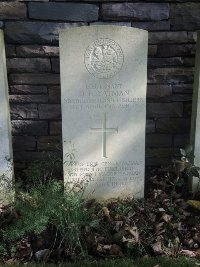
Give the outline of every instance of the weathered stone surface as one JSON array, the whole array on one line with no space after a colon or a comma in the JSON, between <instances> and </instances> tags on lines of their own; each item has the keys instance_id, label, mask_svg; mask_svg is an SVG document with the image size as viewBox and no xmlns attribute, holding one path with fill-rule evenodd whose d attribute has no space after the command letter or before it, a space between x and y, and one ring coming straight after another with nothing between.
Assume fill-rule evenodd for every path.
<instances>
[{"instance_id":1,"label":"weathered stone surface","mask_svg":"<svg viewBox=\"0 0 200 267\"><path fill-rule=\"evenodd\" d=\"M120 26L124 26L131 27L131 22L126 22L122 21L124 22L109 21L98 21L90 23L90 25L111 25Z\"/></svg>"},{"instance_id":2,"label":"weathered stone surface","mask_svg":"<svg viewBox=\"0 0 200 267\"><path fill-rule=\"evenodd\" d=\"M7 61L8 72L12 73L13 72L17 73L20 72L50 72L51 70L51 66L50 59L45 58L9 58Z\"/></svg>"},{"instance_id":3,"label":"weathered stone surface","mask_svg":"<svg viewBox=\"0 0 200 267\"><path fill-rule=\"evenodd\" d=\"M188 94L192 94L193 88L193 84L175 84L177 85L172 85L173 92L176 93Z\"/></svg>"},{"instance_id":4,"label":"weathered stone surface","mask_svg":"<svg viewBox=\"0 0 200 267\"><path fill-rule=\"evenodd\" d=\"M10 103L47 103L48 101L48 95L10 95Z\"/></svg>"},{"instance_id":5,"label":"weathered stone surface","mask_svg":"<svg viewBox=\"0 0 200 267\"><path fill-rule=\"evenodd\" d=\"M152 158L146 157L146 161L145 162L147 167L148 167L152 168L153 166L157 167L164 166L168 166L172 163L171 162L172 157L171 156L166 158L160 157L154 157Z\"/></svg>"},{"instance_id":6,"label":"weathered stone surface","mask_svg":"<svg viewBox=\"0 0 200 267\"><path fill-rule=\"evenodd\" d=\"M185 29L186 30L196 30L200 28L200 15L199 17L200 11L200 3L194 3L190 2L192 3L173 4L171 5L170 14L170 20L172 27L172 29L179 30Z\"/></svg>"},{"instance_id":7,"label":"weathered stone surface","mask_svg":"<svg viewBox=\"0 0 200 267\"><path fill-rule=\"evenodd\" d=\"M0 206L5 205L12 201L13 201L13 193L11 189L13 185L13 158L12 147L11 132L10 117L10 113L8 95L8 83L7 78L6 61L4 41L3 31L0 29Z\"/></svg>"},{"instance_id":8,"label":"weathered stone surface","mask_svg":"<svg viewBox=\"0 0 200 267\"><path fill-rule=\"evenodd\" d=\"M179 83L181 82L185 83L189 83L193 82L193 69L191 68L157 68L155 69L150 69L148 72L148 82L151 83L171 83L171 84L175 83Z\"/></svg>"},{"instance_id":9,"label":"weathered stone surface","mask_svg":"<svg viewBox=\"0 0 200 267\"><path fill-rule=\"evenodd\" d=\"M172 135L162 134L147 134L146 137L146 146L149 147L171 147L172 145Z\"/></svg>"},{"instance_id":10,"label":"weathered stone surface","mask_svg":"<svg viewBox=\"0 0 200 267\"><path fill-rule=\"evenodd\" d=\"M170 102L172 98L172 89L171 85L164 85L160 84L162 85L148 85L147 88L147 98L148 102Z\"/></svg>"},{"instance_id":11,"label":"weathered stone surface","mask_svg":"<svg viewBox=\"0 0 200 267\"><path fill-rule=\"evenodd\" d=\"M22 120L13 120L12 123L12 129L13 135L31 135L29 136L37 135L35 136L42 135L48 135L48 122L46 121L40 121Z\"/></svg>"},{"instance_id":12,"label":"weathered stone surface","mask_svg":"<svg viewBox=\"0 0 200 267\"><path fill-rule=\"evenodd\" d=\"M158 21L154 22L156 21L146 22L138 22L134 21L133 23L132 21L132 27L138 28L150 31L157 31L166 30L170 30L170 22L168 21Z\"/></svg>"},{"instance_id":13,"label":"weathered stone surface","mask_svg":"<svg viewBox=\"0 0 200 267\"><path fill-rule=\"evenodd\" d=\"M71 3L56 3L50 2L48 3L29 3L28 7L29 13L29 17L35 19L50 20L71 21L81 21L88 22L98 20L98 14L99 8L98 6L93 4Z\"/></svg>"},{"instance_id":14,"label":"weathered stone surface","mask_svg":"<svg viewBox=\"0 0 200 267\"><path fill-rule=\"evenodd\" d=\"M28 1L35 2L49 2L49 0L17 0L20 2L30 2Z\"/></svg>"},{"instance_id":15,"label":"weathered stone surface","mask_svg":"<svg viewBox=\"0 0 200 267\"><path fill-rule=\"evenodd\" d=\"M16 94L43 94L47 93L47 88L46 86L34 85L11 85L10 88L10 92Z\"/></svg>"},{"instance_id":16,"label":"weathered stone surface","mask_svg":"<svg viewBox=\"0 0 200 267\"><path fill-rule=\"evenodd\" d=\"M183 104L181 103L148 103L147 106L147 117L150 118L171 117L181 117L183 113Z\"/></svg>"},{"instance_id":17,"label":"weathered stone surface","mask_svg":"<svg viewBox=\"0 0 200 267\"><path fill-rule=\"evenodd\" d=\"M192 94L174 94L172 98L172 101L177 102L185 102L192 101Z\"/></svg>"},{"instance_id":18,"label":"weathered stone surface","mask_svg":"<svg viewBox=\"0 0 200 267\"><path fill-rule=\"evenodd\" d=\"M26 18L26 5L22 3L19 3L16 1L11 2L5 1L1 2L0 3L0 19L22 19Z\"/></svg>"},{"instance_id":19,"label":"weathered stone surface","mask_svg":"<svg viewBox=\"0 0 200 267\"><path fill-rule=\"evenodd\" d=\"M32 136L13 136L13 147L14 151L32 151L36 149L36 138Z\"/></svg>"},{"instance_id":20,"label":"weathered stone surface","mask_svg":"<svg viewBox=\"0 0 200 267\"><path fill-rule=\"evenodd\" d=\"M170 158L171 156L174 152L173 148L147 148L146 150L146 154L147 158Z\"/></svg>"},{"instance_id":21,"label":"weathered stone surface","mask_svg":"<svg viewBox=\"0 0 200 267\"><path fill-rule=\"evenodd\" d=\"M60 86L49 86L49 91L48 89L49 93L49 103L53 103L60 104L61 102L61 91Z\"/></svg>"},{"instance_id":22,"label":"weathered stone surface","mask_svg":"<svg viewBox=\"0 0 200 267\"><path fill-rule=\"evenodd\" d=\"M177 45L179 44L166 44L164 45L158 45L157 54L160 57L165 57L188 56L194 56L196 51L196 49L195 45L191 44Z\"/></svg>"},{"instance_id":23,"label":"weathered stone surface","mask_svg":"<svg viewBox=\"0 0 200 267\"><path fill-rule=\"evenodd\" d=\"M186 118L161 118L157 120L156 124L156 128L157 132L164 133L174 133L176 134L189 133L190 129L190 119Z\"/></svg>"},{"instance_id":24,"label":"weathered stone surface","mask_svg":"<svg viewBox=\"0 0 200 267\"><path fill-rule=\"evenodd\" d=\"M22 162L31 163L34 161L47 160L49 159L50 155L51 152L47 151L48 152L41 151L43 152L33 151L29 152L25 151L16 151L18 152L14 154L14 160L18 162ZM53 153L54 157L56 155L55 150Z\"/></svg>"},{"instance_id":25,"label":"weathered stone surface","mask_svg":"<svg viewBox=\"0 0 200 267\"><path fill-rule=\"evenodd\" d=\"M185 66L189 66L194 67L195 63L195 58L194 57L190 58L189 57L187 58L183 58L183 65Z\"/></svg>"},{"instance_id":26,"label":"weathered stone surface","mask_svg":"<svg viewBox=\"0 0 200 267\"><path fill-rule=\"evenodd\" d=\"M38 106L39 114L39 118L42 119L60 119L61 117L61 106L57 104L41 104Z\"/></svg>"},{"instance_id":27,"label":"weathered stone surface","mask_svg":"<svg viewBox=\"0 0 200 267\"><path fill-rule=\"evenodd\" d=\"M184 103L184 116L187 117L191 117L192 111L192 104L190 103Z\"/></svg>"},{"instance_id":28,"label":"weathered stone surface","mask_svg":"<svg viewBox=\"0 0 200 267\"><path fill-rule=\"evenodd\" d=\"M148 120L150 119L146 120L146 133L154 133L155 131L155 120Z\"/></svg>"},{"instance_id":29,"label":"weathered stone surface","mask_svg":"<svg viewBox=\"0 0 200 267\"><path fill-rule=\"evenodd\" d=\"M189 138L190 140L189 134L185 134L181 135L175 135L174 138L174 146L180 148L185 148L189 143Z\"/></svg>"},{"instance_id":30,"label":"weathered stone surface","mask_svg":"<svg viewBox=\"0 0 200 267\"><path fill-rule=\"evenodd\" d=\"M54 150L53 151L57 149L60 149L62 145L62 140L61 136L41 136L38 138L37 145L37 149L40 151L50 151Z\"/></svg>"},{"instance_id":31,"label":"weathered stone surface","mask_svg":"<svg viewBox=\"0 0 200 267\"><path fill-rule=\"evenodd\" d=\"M153 57L148 59L148 66L151 67L159 67L176 66L194 66L194 58L187 58L179 57L175 57L163 58L165 57L157 58Z\"/></svg>"},{"instance_id":32,"label":"weathered stone surface","mask_svg":"<svg viewBox=\"0 0 200 267\"><path fill-rule=\"evenodd\" d=\"M146 79L147 57L147 44L148 40L146 31L133 28L113 26L91 26L67 30L61 33L60 41L62 109L63 149L65 182L73 184L79 180L84 180L89 172L93 179L89 182L86 196L103 200L118 197L122 198L130 195L139 198L143 197L144 185L145 129L146 111ZM78 164L75 171L69 163L67 154L70 153L70 148L72 144L77 151L75 159ZM103 63L100 55L105 55ZM91 166L94 161L96 166ZM105 164L110 167L105 169ZM78 167L83 165L85 168ZM123 169L126 164L126 170Z\"/></svg>"},{"instance_id":33,"label":"weathered stone surface","mask_svg":"<svg viewBox=\"0 0 200 267\"><path fill-rule=\"evenodd\" d=\"M38 22L22 22L16 21L18 22L6 22L5 25L5 33L6 39L8 42L12 42L20 44L58 44L58 36L60 31L66 29L66 28L77 27L77 26L86 25L83 23L70 23Z\"/></svg>"},{"instance_id":34,"label":"weathered stone surface","mask_svg":"<svg viewBox=\"0 0 200 267\"><path fill-rule=\"evenodd\" d=\"M177 31L175 32L170 31L166 32L149 32L149 43L152 44L157 44L166 43L164 44L171 43L187 43L188 41L188 35L186 31Z\"/></svg>"},{"instance_id":35,"label":"weathered stone surface","mask_svg":"<svg viewBox=\"0 0 200 267\"><path fill-rule=\"evenodd\" d=\"M15 46L14 45L10 45L6 44L5 46L6 52L6 56L9 57L16 56Z\"/></svg>"},{"instance_id":36,"label":"weathered stone surface","mask_svg":"<svg viewBox=\"0 0 200 267\"><path fill-rule=\"evenodd\" d=\"M52 70L52 71L56 73L60 73L60 63L59 58L51 58Z\"/></svg>"},{"instance_id":37,"label":"weathered stone surface","mask_svg":"<svg viewBox=\"0 0 200 267\"><path fill-rule=\"evenodd\" d=\"M48 46L30 45L21 45L16 47L16 52L17 56L24 57L38 57L36 56L43 57L49 57L47 56L55 57L59 56L59 47L55 46Z\"/></svg>"},{"instance_id":38,"label":"weathered stone surface","mask_svg":"<svg viewBox=\"0 0 200 267\"><path fill-rule=\"evenodd\" d=\"M103 4L102 7L101 13L101 17L106 20L128 20L132 19L137 20L164 20L169 18L169 6L168 4L156 3L146 3L142 2L144 3L111 3Z\"/></svg>"},{"instance_id":39,"label":"weathered stone surface","mask_svg":"<svg viewBox=\"0 0 200 267\"><path fill-rule=\"evenodd\" d=\"M58 74L48 73L32 73L24 73L20 74L10 74L9 78L10 84L26 84L24 85L30 84L34 85L41 84L60 84L60 77Z\"/></svg>"},{"instance_id":40,"label":"weathered stone surface","mask_svg":"<svg viewBox=\"0 0 200 267\"><path fill-rule=\"evenodd\" d=\"M190 2L190 0L162 0L162 2L171 2L169 3L174 2ZM138 0L112 0L112 2L138 2ZM84 2L108 2L108 0L81 0ZM53 1L64 2L71 2L72 0L55 0ZM22 1L40 1L38 0L19 0ZM145 2L152 2L152 0L145 0ZM154 0L154 2L161 2L161 0ZM80 2L80 0L73 0L75 2ZM197 2L200 0L193 0L193 2ZM40 0L43 1L50 1L48 0Z\"/></svg>"},{"instance_id":41,"label":"weathered stone surface","mask_svg":"<svg viewBox=\"0 0 200 267\"><path fill-rule=\"evenodd\" d=\"M50 135L61 135L62 133L62 126L61 121L53 121L51 122L50 123Z\"/></svg>"},{"instance_id":42,"label":"weathered stone surface","mask_svg":"<svg viewBox=\"0 0 200 267\"><path fill-rule=\"evenodd\" d=\"M192 32L190 32L192 31L188 32L188 41L194 43L198 42L197 41L197 32L196 31Z\"/></svg>"},{"instance_id":43,"label":"weathered stone surface","mask_svg":"<svg viewBox=\"0 0 200 267\"><path fill-rule=\"evenodd\" d=\"M148 45L148 56L155 56L157 53L157 45Z\"/></svg>"},{"instance_id":44,"label":"weathered stone surface","mask_svg":"<svg viewBox=\"0 0 200 267\"><path fill-rule=\"evenodd\" d=\"M37 105L35 104L25 104L21 105L17 104L12 104L11 107L11 119L15 120L24 119L33 119L38 118L38 112Z\"/></svg>"}]
</instances>

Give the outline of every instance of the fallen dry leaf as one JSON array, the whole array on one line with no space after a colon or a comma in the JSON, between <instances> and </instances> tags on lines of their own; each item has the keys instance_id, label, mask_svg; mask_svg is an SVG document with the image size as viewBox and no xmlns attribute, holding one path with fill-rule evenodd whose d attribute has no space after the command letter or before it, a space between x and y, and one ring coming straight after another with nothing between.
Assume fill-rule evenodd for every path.
<instances>
[{"instance_id":1,"label":"fallen dry leaf","mask_svg":"<svg viewBox=\"0 0 200 267\"><path fill-rule=\"evenodd\" d=\"M197 209L200 210L200 201L194 200L188 200L187 203L188 205L192 206L192 207Z\"/></svg>"},{"instance_id":2,"label":"fallen dry leaf","mask_svg":"<svg viewBox=\"0 0 200 267\"><path fill-rule=\"evenodd\" d=\"M192 251L188 250L182 250L178 253L181 255L183 255L189 257L196 257L196 253Z\"/></svg>"},{"instance_id":3,"label":"fallen dry leaf","mask_svg":"<svg viewBox=\"0 0 200 267\"><path fill-rule=\"evenodd\" d=\"M163 252L161 245L161 242L159 241L155 243L151 245L151 246L153 250L156 255L161 255Z\"/></svg>"},{"instance_id":4,"label":"fallen dry leaf","mask_svg":"<svg viewBox=\"0 0 200 267\"><path fill-rule=\"evenodd\" d=\"M104 214L108 219L110 222L111 220L110 213L107 207L103 207L102 210Z\"/></svg>"},{"instance_id":5,"label":"fallen dry leaf","mask_svg":"<svg viewBox=\"0 0 200 267\"><path fill-rule=\"evenodd\" d=\"M163 220L168 223L169 222L170 222L173 217L172 215L167 215L169 214L164 213L161 218L161 220Z\"/></svg>"}]
</instances>

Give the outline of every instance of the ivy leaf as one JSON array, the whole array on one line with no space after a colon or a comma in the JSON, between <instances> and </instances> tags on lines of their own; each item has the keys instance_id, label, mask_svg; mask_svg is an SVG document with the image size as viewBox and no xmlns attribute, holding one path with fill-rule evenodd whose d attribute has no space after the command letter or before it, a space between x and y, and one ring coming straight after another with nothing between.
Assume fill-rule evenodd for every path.
<instances>
[{"instance_id":1,"label":"ivy leaf","mask_svg":"<svg viewBox=\"0 0 200 267\"><path fill-rule=\"evenodd\" d=\"M180 149L180 152L182 156L186 156L187 154L185 150L184 149Z\"/></svg>"}]
</instances>

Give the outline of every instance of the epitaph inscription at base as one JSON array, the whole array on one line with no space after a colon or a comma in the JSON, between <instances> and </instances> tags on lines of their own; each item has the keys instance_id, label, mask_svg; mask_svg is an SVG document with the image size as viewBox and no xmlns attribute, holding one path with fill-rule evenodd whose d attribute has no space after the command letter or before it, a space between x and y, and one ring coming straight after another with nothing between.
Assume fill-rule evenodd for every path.
<instances>
[{"instance_id":1,"label":"epitaph inscription at base","mask_svg":"<svg viewBox=\"0 0 200 267\"><path fill-rule=\"evenodd\" d=\"M144 191L145 128L146 116L146 94L147 72L147 51L148 37L146 31L127 27L109 26L92 26L75 28L62 32L60 36L60 50L62 101L62 119L64 166L64 181L74 183L89 179L86 195L100 200L112 198L132 196L143 197Z\"/></svg>"},{"instance_id":2,"label":"epitaph inscription at base","mask_svg":"<svg viewBox=\"0 0 200 267\"><path fill-rule=\"evenodd\" d=\"M12 186L13 180L13 166L11 137L10 116L9 110L8 89L7 77L6 62L3 31L0 30L0 205L5 204L11 201L13 196Z\"/></svg>"}]
</instances>

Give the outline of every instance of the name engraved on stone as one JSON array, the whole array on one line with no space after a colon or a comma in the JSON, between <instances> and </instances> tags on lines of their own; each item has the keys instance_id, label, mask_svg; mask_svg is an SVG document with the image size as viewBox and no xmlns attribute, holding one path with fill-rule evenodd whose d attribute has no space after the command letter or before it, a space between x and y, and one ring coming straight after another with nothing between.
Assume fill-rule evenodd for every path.
<instances>
[{"instance_id":1,"label":"name engraved on stone","mask_svg":"<svg viewBox=\"0 0 200 267\"><path fill-rule=\"evenodd\" d=\"M102 128L91 128L91 131L99 133L99 132L102 133L102 158L107 158L106 151L106 134L112 132L118 132L118 127L116 128L107 128L106 125L106 113L104 113L103 118Z\"/></svg>"}]
</instances>

